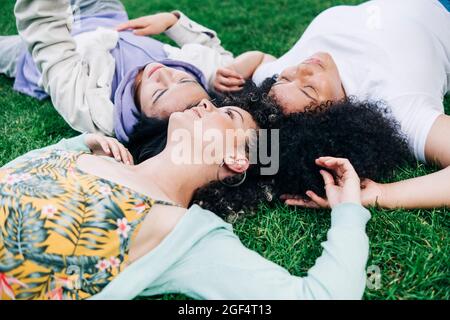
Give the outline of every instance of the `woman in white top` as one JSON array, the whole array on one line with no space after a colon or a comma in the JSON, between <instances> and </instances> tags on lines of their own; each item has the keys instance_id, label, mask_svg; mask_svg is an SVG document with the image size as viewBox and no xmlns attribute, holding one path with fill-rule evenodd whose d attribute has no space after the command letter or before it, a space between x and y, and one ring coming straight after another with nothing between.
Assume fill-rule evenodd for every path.
<instances>
[{"instance_id":1,"label":"woman in white top","mask_svg":"<svg viewBox=\"0 0 450 320\"><path fill-rule=\"evenodd\" d=\"M436 164L445 169L427 176L391 184L377 184L367 180L362 199L367 206L376 203L384 207L424 208L442 206L450 196L450 116L444 114L443 98L450 90L450 15L446 2L435 0L372 0L356 6L338 6L326 10L315 18L297 42L288 52L278 59L265 58L253 74L253 79L258 85L268 78L274 78L269 94L274 97L286 113L303 112L306 108L319 105L328 101L336 101L352 96L362 100L383 101L389 106L407 138L412 152L418 160ZM238 77L226 75L235 67L231 64L227 69L217 71L215 89L235 91L234 82ZM312 201L305 201L299 197L285 197L288 204L308 206L327 206L327 201L312 192L307 194Z\"/></svg>"}]
</instances>

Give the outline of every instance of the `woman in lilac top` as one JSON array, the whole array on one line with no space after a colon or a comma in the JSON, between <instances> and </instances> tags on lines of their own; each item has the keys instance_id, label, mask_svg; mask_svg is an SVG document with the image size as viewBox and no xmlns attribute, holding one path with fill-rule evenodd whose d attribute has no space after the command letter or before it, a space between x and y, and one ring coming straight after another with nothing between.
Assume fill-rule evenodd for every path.
<instances>
[{"instance_id":1,"label":"woman in lilac top","mask_svg":"<svg viewBox=\"0 0 450 320\"><path fill-rule=\"evenodd\" d=\"M119 25L128 22L128 16L119 0L107 0L97 1L85 0L79 1L71 0L72 24L68 26L71 32L63 35L61 30L55 28L53 33L62 35L60 39L50 39L48 30L44 33L35 28L29 28L33 39L30 43L26 35L27 30L18 28L23 40L18 36L0 37L1 47L0 72L16 78L14 85L15 90L40 99L50 96L57 110L73 128L79 131L97 131L110 135L115 134L119 140L126 142L134 126L142 115L165 118L173 112L185 109L208 97L208 78L214 74L215 64L228 63L233 55L223 49L214 32L201 26L190 20L180 12L157 14L146 18L154 22L154 34L164 32L178 43L181 48L171 47L151 38L137 35L128 30L118 32L114 31ZM93 81L78 78L58 80L62 72L45 80L45 61L50 61L58 56L63 57L55 63L60 65L64 59L69 60L65 54L66 48L55 48L65 42L73 42L69 55L81 58L74 67L66 66L66 74L77 73L78 65L88 64L86 74L98 72L93 90L101 88L107 90L97 90L96 96L101 95L103 102L91 101L87 93L90 88L83 88L80 99L82 106L69 100L65 101L61 93L51 93L57 90L51 82L64 81L70 83L64 95L77 95L77 89ZM68 1L58 1L52 4L57 8L51 8L41 1L37 1L40 8L44 7L49 16L60 22L64 10L68 5ZM40 42L46 44L56 45L51 57L45 56L41 66L38 53L31 50L38 48ZM214 63L205 66L191 57L199 54L208 57L212 55ZM113 62L105 67L95 67L107 57ZM23 10L24 18L35 16L31 10ZM92 57L90 52L98 49L103 56ZM16 4L15 12L20 14L22 8ZM114 113L114 119L108 120ZM185 48L186 43L192 45ZM110 101L104 101L107 96ZM105 73L105 69L112 69ZM102 103L109 105L102 107Z\"/></svg>"}]
</instances>

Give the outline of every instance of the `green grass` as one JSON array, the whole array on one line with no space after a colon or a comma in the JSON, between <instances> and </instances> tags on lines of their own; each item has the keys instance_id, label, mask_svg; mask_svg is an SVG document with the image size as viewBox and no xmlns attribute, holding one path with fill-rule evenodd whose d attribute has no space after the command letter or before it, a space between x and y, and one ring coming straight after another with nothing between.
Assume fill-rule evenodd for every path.
<instances>
[{"instance_id":1,"label":"green grass","mask_svg":"<svg viewBox=\"0 0 450 320\"><path fill-rule=\"evenodd\" d=\"M381 288L377 290L366 289L365 299L450 299L449 240L449 210L445 209L408 211L402 210L385 211L372 209L372 218L367 227L370 240L370 255L368 265L377 265L381 268L382 278ZM310 21L324 9L337 4L355 4L363 1L276 0L254 1L230 0L129 0L124 2L131 18L158 11L180 9L196 20L218 31L224 46L236 54L253 49L259 49L275 55L281 55L295 43ZM325 240L330 221L328 211L296 210L280 206L275 210L261 209L260 215L236 223L235 229L245 245L253 249L297 275L304 275L321 253L320 243ZM49 101L40 102L12 91L12 80L0 76L0 165L32 149L55 143L61 138L75 135L54 110ZM0 12L0 34L16 34L13 13L14 0L3 0ZM434 170L421 165L411 168L400 168L395 180L421 175ZM446 98L446 113L450 112L450 98ZM161 298L181 298L179 296L168 295Z\"/></svg>"}]
</instances>

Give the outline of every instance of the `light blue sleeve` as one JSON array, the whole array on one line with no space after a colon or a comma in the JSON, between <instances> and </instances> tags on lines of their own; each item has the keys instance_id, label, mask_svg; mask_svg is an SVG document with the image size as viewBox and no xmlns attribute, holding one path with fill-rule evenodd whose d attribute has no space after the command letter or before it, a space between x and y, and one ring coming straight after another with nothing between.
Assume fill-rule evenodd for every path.
<instances>
[{"instance_id":1,"label":"light blue sleeve","mask_svg":"<svg viewBox=\"0 0 450 320\"><path fill-rule=\"evenodd\" d=\"M3 168L13 167L17 162L22 162L39 154L46 151L60 149L58 150L76 151L80 151L91 152L87 145L85 143L85 134L81 134L81 135L71 138L61 140L57 143L40 149L36 149L29 152L19 157L4 165Z\"/></svg>"},{"instance_id":2,"label":"light blue sleeve","mask_svg":"<svg viewBox=\"0 0 450 320\"><path fill-rule=\"evenodd\" d=\"M368 239L365 230L365 226L370 217L370 213L360 205L347 203L334 208L331 214L331 227L328 232L326 242L322 243L323 252L305 277L292 276L287 270L267 260L257 253L246 248L232 231L225 229L219 229L204 237L157 281L162 286L158 289L168 292L182 293L197 299L361 299L365 290L366 276L365 267L367 262L369 246ZM150 293L151 289L143 294Z\"/></svg>"}]
</instances>

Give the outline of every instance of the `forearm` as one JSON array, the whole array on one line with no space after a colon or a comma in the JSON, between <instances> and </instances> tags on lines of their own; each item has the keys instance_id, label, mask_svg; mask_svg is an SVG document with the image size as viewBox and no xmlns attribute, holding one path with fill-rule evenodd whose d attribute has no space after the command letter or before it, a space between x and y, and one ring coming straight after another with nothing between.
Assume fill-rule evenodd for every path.
<instances>
[{"instance_id":1,"label":"forearm","mask_svg":"<svg viewBox=\"0 0 450 320\"><path fill-rule=\"evenodd\" d=\"M249 51L242 54L235 58L232 64L228 66L228 67L237 72L245 79L250 79L258 67L266 62L273 61L275 58L272 56L259 51Z\"/></svg>"},{"instance_id":2,"label":"forearm","mask_svg":"<svg viewBox=\"0 0 450 320\"><path fill-rule=\"evenodd\" d=\"M446 206L450 206L450 166L444 169L428 175L393 183L382 185L382 193L377 202L378 205L384 208L402 208L406 209L423 208L434 208Z\"/></svg>"},{"instance_id":3,"label":"forearm","mask_svg":"<svg viewBox=\"0 0 450 320\"><path fill-rule=\"evenodd\" d=\"M321 256L316 261L315 265L308 271L308 275L302 279L301 291L302 295L310 299L361 299L363 295L366 283L366 271L365 271L369 250L369 242L365 230L366 223L370 218L370 213L361 206L349 203L342 204L333 209L331 227L327 235L327 241L322 244L324 250Z\"/></svg>"}]
</instances>

